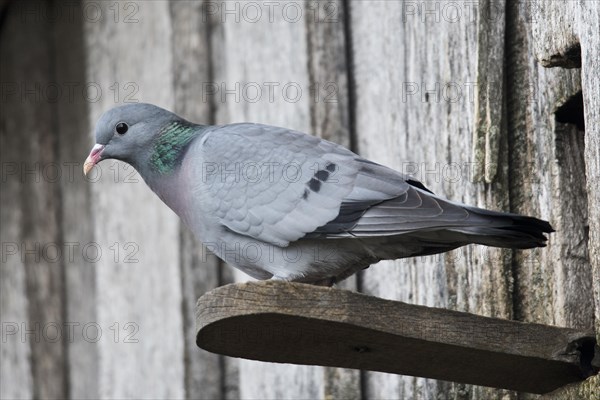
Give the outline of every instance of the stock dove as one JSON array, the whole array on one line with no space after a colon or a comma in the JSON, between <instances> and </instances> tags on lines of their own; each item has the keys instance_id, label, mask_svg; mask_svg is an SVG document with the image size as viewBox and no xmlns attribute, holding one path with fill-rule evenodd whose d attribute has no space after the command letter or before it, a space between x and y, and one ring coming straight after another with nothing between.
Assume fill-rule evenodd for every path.
<instances>
[{"instance_id":1,"label":"stock dove","mask_svg":"<svg viewBox=\"0 0 600 400\"><path fill-rule=\"evenodd\" d=\"M486 210L450 201L435 195L420 182L389 168L365 159L337 144L293 130L260 124L244 123L216 126L194 124L154 105L137 103L117 107L103 113L96 126L96 143L84 164L85 175L97 163L106 159L116 159L131 164L150 187L183 221L208 249L233 266L258 279L275 279L323 285L331 285L378 261L441 253L472 243L498 247L524 249L545 246L546 234L554 231L548 222L531 217Z\"/></svg>"}]
</instances>

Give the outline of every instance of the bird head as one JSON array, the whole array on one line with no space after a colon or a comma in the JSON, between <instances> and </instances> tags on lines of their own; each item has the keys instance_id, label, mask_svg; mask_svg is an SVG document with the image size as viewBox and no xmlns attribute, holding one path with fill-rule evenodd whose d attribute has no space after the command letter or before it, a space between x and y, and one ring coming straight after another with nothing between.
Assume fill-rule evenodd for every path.
<instances>
[{"instance_id":1,"label":"bird head","mask_svg":"<svg viewBox=\"0 0 600 400\"><path fill-rule=\"evenodd\" d=\"M123 105L110 109L101 116L96 125L95 132L95 144L84 163L83 169L85 176L99 162L106 159L114 159L126 162L137 168L148 158L148 154L152 149L152 145L162 128L172 122L179 119L175 114L154 105L141 103Z\"/></svg>"}]
</instances>

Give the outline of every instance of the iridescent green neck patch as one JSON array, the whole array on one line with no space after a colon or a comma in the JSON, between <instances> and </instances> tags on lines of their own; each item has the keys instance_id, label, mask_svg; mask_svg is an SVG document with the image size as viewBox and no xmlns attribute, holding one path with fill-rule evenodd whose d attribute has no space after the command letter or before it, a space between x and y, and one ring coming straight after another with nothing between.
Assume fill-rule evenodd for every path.
<instances>
[{"instance_id":1,"label":"iridescent green neck patch","mask_svg":"<svg viewBox=\"0 0 600 400\"><path fill-rule=\"evenodd\" d=\"M188 124L180 121L176 121L169 124L162 129L154 145L153 152L150 161L152 169L161 174L171 173L187 146L196 136L202 132L202 126Z\"/></svg>"}]
</instances>

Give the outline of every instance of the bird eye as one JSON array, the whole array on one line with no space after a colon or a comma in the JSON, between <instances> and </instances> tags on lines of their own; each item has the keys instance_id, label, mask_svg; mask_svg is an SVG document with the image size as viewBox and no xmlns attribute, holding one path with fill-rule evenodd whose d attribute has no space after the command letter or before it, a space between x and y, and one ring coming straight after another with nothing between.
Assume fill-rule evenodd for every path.
<instances>
[{"instance_id":1,"label":"bird eye","mask_svg":"<svg viewBox=\"0 0 600 400\"><path fill-rule=\"evenodd\" d=\"M128 125L127 124L123 122L119 122L116 126L115 129L118 134L122 135L126 133L128 129Z\"/></svg>"}]
</instances>

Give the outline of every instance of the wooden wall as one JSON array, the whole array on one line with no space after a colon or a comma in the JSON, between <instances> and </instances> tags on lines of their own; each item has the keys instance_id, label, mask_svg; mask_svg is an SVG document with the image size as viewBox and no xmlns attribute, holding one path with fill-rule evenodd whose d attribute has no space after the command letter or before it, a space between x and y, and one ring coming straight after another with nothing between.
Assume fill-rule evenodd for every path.
<instances>
[{"instance_id":1,"label":"wooden wall","mask_svg":"<svg viewBox=\"0 0 600 400\"><path fill-rule=\"evenodd\" d=\"M206 252L128 165L105 162L89 180L81 175L81 165L93 142L93 125L103 111L121 102L146 101L168 108L193 121L220 124L242 121L264 122L309 132L347 146L373 160L414 175L435 192L459 201L488 208L526 213L550 220L557 231L544 250L516 252L471 246L439 256L380 263L340 286L391 299L499 317L600 331L600 159L600 3L578 2L484 0L479 2L370 0L245 2L229 1L9 1L0 2L2 221L1 306L1 398L295 398L518 399L530 395L413 377L331 368L271 364L228 358L200 351L194 344L194 306L198 297L215 286L248 279Z\"/></svg>"}]
</instances>

